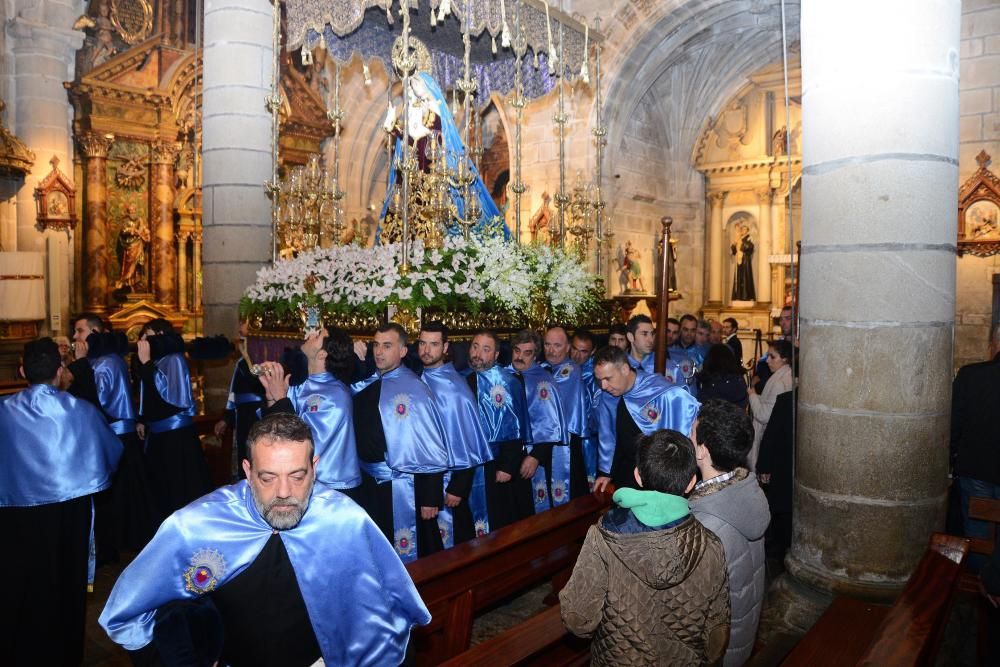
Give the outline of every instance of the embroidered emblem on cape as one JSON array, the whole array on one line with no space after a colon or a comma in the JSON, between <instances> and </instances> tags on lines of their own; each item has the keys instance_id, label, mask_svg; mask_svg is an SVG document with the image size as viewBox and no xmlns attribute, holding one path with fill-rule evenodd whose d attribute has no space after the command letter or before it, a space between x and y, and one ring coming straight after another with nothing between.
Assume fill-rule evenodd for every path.
<instances>
[{"instance_id":1,"label":"embroidered emblem on cape","mask_svg":"<svg viewBox=\"0 0 1000 667\"><path fill-rule=\"evenodd\" d=\"M562 480L556 481L554 480L552 484L552 501L557 504L565 502L567 500L566 487L566 483Z\"/></svg>"},{"instance_id":2,"label":"embroidered emblem on cape","mask_svg":"<svg viewBox=\"0 0 1000 667\"><path fill-rule=\"evenodd\" d=\"M642 416L646 418L646 420L654 424L660 415L660 413L658 409L650 403L647 403L641 410Z\"/></svg>"},{"instance_id":3,"label":"embroidered emblem on cape","mask_svg":"<svg viewBox=\"0 0 1000 667\"><path fill-rule=\"evenodd\" d=\"M544 480L537 481L534 486L534 490L536 503L547 499L548 495L546 484Z\"/></svg>"},{"instance_id":4,"label":"embroidered emblem on cape","mask_svg":"<svg viewBox=\"0 0 1000 667\"><path fill-rule=\"evenodd\" d=\"M189 562L190 566L183 574L186 590L199 595L213 591L216 587L219 579L225 575L226 571L225 559L219 551L212 549L199 549L192 556Z\"/></svg>"},{"instance_id":5,"label":"embroidered emblem on cape","mask_svg":"<svg viewBox=\"0 0 1000 667\"><path fill-rule=\"evenodd\" d=\"M573 367L571 363L569 363L561 367L556 374L556 377L561 380L569 377L572 373Z\"/></svg>"},{"instance_id":6,"label":"embroidered emblem on cape","mask_svg":"<svg viewBox=\"0 0 1000 667\"><path fill-rule=\"evenodd\" d=\"M393 406L393 414L398 420L402 420L406 419L410 416L412 408L412 403L410 395L405 393L400 393L393 397L391 402Z\"/></svg>"},{"instance_id":7,"label":"embroidered emblem on cape","mask_svg":"<svg viewBox=\"0 0 1000 667\"><path fill-rule=\"evenodd\" d=\"M680 362L680 371L686 380L690 378L694 375L694 366L693 362L689 359L685 359Z\"/></svg>"},{"instance_id":8,"label":"embroidered emblem on cape","mask_svg":"<svg viewBox=\"0 0 1000 667\"><path fill-rule=\"evenodd\" d=\"M306 399L306 403L308 412L317 412L320 406L324 400L323 396L319 394L313 394Z\"/></svg>"},{"instance_id":9,"label":"embroidered emblem on cape","mask_svg":"<svg viewBox=\"0 0 1000 667\"><path fill-rule=\"evenodd\" d=\"M546 381L542 381L538 383L537 391L537 395L539 399L544 401L550 399L552 395L552 389L550 384Z\"/></svg>"},{"instance_id":10,"label":"embroidered emblem on cape","mask_svg":"<svg viewBox=\"0 0 1000 667\"><path fill-rule=\"evenodd\" d=\"M676 383L676 379L674 375L673 370L669 368L665 370L664 375L665 379L672 383Z\"/></svg>"},{"instance_id":11,"label":"embroidered emblem on cape","mask_svg":"<svg viewBox=\"0 0 1000 667\"><path fill-rule=\"evenodd\" d=\"M451 538L451 529L447 524L442 521L438 521L438 526L442 541L446 545L448 545Z\"/></svg>"},{"instance_id":12,"label":"embroidered emblem on cape","mask_svg":"<svg viewBox=\"0 0 1000 667\"><path fill-rule=\"evenodd\" d=\"M481 537L489 533L489 526L485 520L477 520L474 525L475 533L477 537Z\"/></svg>"},{"instance_id":13,"label":"embroidered emblem on cape","mask_svg":"<svg viewBox=\"0 0 1000 667\"><path fill-rule=\"evenodd\" d=\"M506 388L501 385L495 385L490 388L490 397L494 407L499 408L508 403L509 394Z\"/></svg>"},{"instance_id":14,"label":"embroidered emblem on cape","mask_svg":"<svg viewBox=\"0 0 1000 667\"><path fill-rule=\"evenodd\" d=\"M413 551L415 547L413 536L413 531L409 528L403 528L395 531L394 536L395 547L398 554L405 556L410 555Z\"/></svg>"}]
</instances>

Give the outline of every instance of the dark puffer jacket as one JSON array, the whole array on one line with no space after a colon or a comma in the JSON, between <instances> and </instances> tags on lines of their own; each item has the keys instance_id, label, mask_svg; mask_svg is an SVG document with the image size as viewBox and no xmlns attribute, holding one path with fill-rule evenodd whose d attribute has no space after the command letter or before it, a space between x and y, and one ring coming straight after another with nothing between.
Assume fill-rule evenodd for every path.
<instances>
[{"instance_id":1,"label":"dark puffer jacket","mask_svg":"<svg viewBox=\"0 0 1000 667\"><path fill-rule=\"evenodd\" d=\"M724 551L718 539L689 515L661 530L644 529L627 509L613 508L599 525L590 528L569 582L560 594L563 623L576 635L592 638L592 665L696 665L721 663L729 635L729 598Z\"/></svg>"}]
</instances>

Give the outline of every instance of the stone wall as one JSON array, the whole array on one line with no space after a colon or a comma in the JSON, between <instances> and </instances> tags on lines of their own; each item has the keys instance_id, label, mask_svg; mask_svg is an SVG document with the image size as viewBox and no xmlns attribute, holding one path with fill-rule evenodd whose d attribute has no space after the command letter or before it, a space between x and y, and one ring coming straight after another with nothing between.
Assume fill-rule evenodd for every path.
<instances>
[{"instance_id":1,"label":"stone wall","mask_svg":"<svg viewBox=\"0 0 1000 667\"><path fill-rule=\"evenodd\" d=\"M963 0L960 96L960 127L959 178L961 184L979 168L974 157L983 149L992 156L991 170L1000 174L1000 0ZM957 259L957 281L955 339L955 368L985 359L992 305L992 276L1000 271L1000 256L980 258L967 255Z\"/></svg>"}]
</instances>

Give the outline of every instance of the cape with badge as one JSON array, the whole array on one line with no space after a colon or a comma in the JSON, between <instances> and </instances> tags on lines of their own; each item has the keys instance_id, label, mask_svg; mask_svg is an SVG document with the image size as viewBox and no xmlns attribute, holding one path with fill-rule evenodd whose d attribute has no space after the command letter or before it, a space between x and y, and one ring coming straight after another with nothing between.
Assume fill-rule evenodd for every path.
<instances>
[{"instance_id":1,"label":"cape with badge","mask_svg":"<svg viewBox=\"0 0 1000 667\"><path fill-rule=\"evenodd\" d=\"M678 431L687 436L697 416L700 404L685 388L671 383L662 376L637 369L634 386L621 398L606 393L600 402L598 470L611 471L617 440L617 407L620 400L624 399L626 407L641 432L648 435L662 428Z\"/></svg>"},{"instance_id":2,"label":"cape with badge","mask_svg":"<svg viewBox=\"0 0 1000 667\"><path fill-rule=\"evenodd\" d=\"M360 486L361 478L352 414L352 398L348 388L328 372L310 375L303 383L289 388L288 396L298 415L310 426L319 459L316 468L316 478L318 482L336 489L348 489Z\"/></svg>"},{"instance_id":3,"label":"cape with badge","mask_svg":"<svg viewBox=\"0 0 1000 667\"><path fill-rule=\"evenodd\" d=\"M663 375L670 383L684 385L684 381L683 372L680 363L672 358L667 358L665 364L665 370ZM631 354L628 355L628 361L631 367L635 370L642 370L650 374L657 374L654 369L655 353L649 353L640 361L635 360Z\"/></svg>"},{"instance_id":4,"label":"cape with badge","mask_svg":"<svg viewBox=\"0 0 1000 667\"><path fill-rule=\"evenodd\" d=\"M570 435L565 418L560 394L561 388L548 370L538 365L534 364L520 373L524 380L528 415L531 426L532 438L530 454L535 444L546 443L554 445L546 465L550 468L551 488L544 468L539 466L532 480L533 496L536 514L569 501L569 458L568 447ZM557 495L560 502L555 501Z\"/></svg>"},{"instance_id":5,"label":"cape with badge","mask_svg":"<svg viewBox=\"0 0 1000 667\"><path fill-rule=\"evenodd\" d=\"M324 660L329 665L378 665L399 664L404 660L411 627L428 623L431 617L401 562L374 523L359 506L338 491L316 486L301 522L296 527L279 533L293 568ZM156 610L170 601L194 598L225 585L252 563L274 532L256 510L250 486L243 480L201 498L168 517L153 540L121 574L98 621L112 640L129 650L139 650L152 640Z\"/></svg>"}]
</instances>

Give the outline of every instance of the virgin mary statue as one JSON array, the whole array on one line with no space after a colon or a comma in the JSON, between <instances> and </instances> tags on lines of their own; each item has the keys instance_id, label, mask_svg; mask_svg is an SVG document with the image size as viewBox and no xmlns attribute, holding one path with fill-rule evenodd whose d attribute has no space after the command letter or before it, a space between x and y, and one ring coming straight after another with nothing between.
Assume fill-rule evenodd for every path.
<instances>
[{"instance_id":1,"label":"virgin mary statue","mask_svg":"<svg viewBox=\"0 0 1000 667\"><path fill-rule=\"evenodd\" d=\"M417 189L420 175L428 175L436 166L429 161L429 142L435 142L437 154L444 156L448 172L455 174L463 161L467 173L474 177L468 188L468 196L477 198L480 214L472 229L473 233L502 231L504 238L509 239L510 233L498 209L473 162L468 159L454 118L448 107L447 101L438 85L428 72L418 70L409 80L407 95L409 99L408 128L412 157L416 159L420 174L416 179L411 177L410 191ZM402 177L399 169L402 159L403 128L391 103L383 127L394 136L394 147L385 200L379 218L380 227L376 234L377 244L387 215L393 207L401 205L397 193L401 189ZM466 208L463 194L464 188L449 179L446 188L453 215L449 216L445 227L448 234L457 235L463 232L457 218L464 218ZM410 211L411 217L416 217L420 211Z\"/></svg>"}]
</instances>

